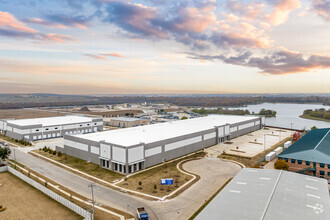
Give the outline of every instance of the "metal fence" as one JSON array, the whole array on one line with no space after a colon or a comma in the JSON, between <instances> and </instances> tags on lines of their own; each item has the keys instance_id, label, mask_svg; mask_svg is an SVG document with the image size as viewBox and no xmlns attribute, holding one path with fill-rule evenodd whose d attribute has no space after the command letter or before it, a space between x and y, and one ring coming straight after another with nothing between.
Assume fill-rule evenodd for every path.
<instances>
[{"instance_id":1,"label":"metal fence","mask_svg":"<svg viewBox=\"0 0 330 220\"><path fill-rule=\"evenodd\" d=\"M4 166L0 167L0 173L3 172L7 171L7 166Z\"/></svg>"},{"instance_id":2,"label":"metal fence","mask_svg":"<svg viewBox=\"0 0 330 220\"><path fill-rule=\"evenodd\" d=\"M19 178L28 183L42 192L58 202L75 212L83 217L87 220L93 220L93 214L92 214L88 211L77 205L63 197L47 188L39 183L21 173L13 168L9 166L7 166L8 171Z\"/></svg>"}]
</instances>

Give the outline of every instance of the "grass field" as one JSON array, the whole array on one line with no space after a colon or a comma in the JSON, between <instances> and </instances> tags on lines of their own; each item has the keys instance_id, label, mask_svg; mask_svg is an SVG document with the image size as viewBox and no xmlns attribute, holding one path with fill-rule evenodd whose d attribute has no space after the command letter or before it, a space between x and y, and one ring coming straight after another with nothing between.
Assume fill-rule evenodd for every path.
<instances>
[{"instance_id":1,"label":"grass field","mask_svg":"<svg viewBox=\"0 0 330 220\"><path fill-rule=\"evenodd\" d=\"M73 219L82 219L82 217L67 208L31 186L20 179L13 175L8 172L0 173L0 184L3 184L0 187L0 204L7 208L4 212L0 212L0 219L64 219L68 220Z\"/></svg>"},{"instance_id":2,"label":"grass field","mask_svg":"<svg viewBox=\"0 0 330 220\"><path fill-rule=\"evenodd\" d=\"M89 201L91 199L82 196L61 185L46 177L17 162L10 160L12 162L17 164L18 165L17 170L20 171L20 170L19 166L25 169L31 173L30 178L44 186L44 181L40 180L42 179L54 185L59 186L55 188L51 187L49 183L47 187L53 191L54 192L60 195L81 207L85 209L90 209L90 205L84 203L72 198L67 195L62 193L59 189L63 190L72 195L85 201ZM101 220L105 219L110 220L119 220L119 217L113 215L98 209L97 208L95 214L94 219L97 220ZM134 218L131 215L124 212L105 205L102 205L102 207L109 210L117 213L123 216L127 219ZM22 172L22 169L21 172L22 173L26 175L28 173ZM14 168L14 165L11 166ZM33 176L36 175L37 177Z\"/></svg>"},{"instance_id":3,"label":"grass field","mask_svg":"<svg viewBox=\"0 0 330 220\"><path fill-rule=\"evenodd\" d=\"M47 117L64 116L65 114L55 112L41 111L32 110L24 109L8 109L4 110L0 110L0 119L9 119L7 118L21 119L34 118Z\"/></svg>"},{"instance_id":4,"label":"grass field","mask_svg":"<svg viewBox=\"0 0 330 220\"><path fill-rule=\"evenodd\" d=\"M118 184L118 186L156 196L161 197L169 194L188 181L193 177L185 174L184 174L177 169L177 165L181 160L191 159L204 156L204 152L199 152L190 156L167 163L142 172L129 177L124 181ZM173 185L167 186L162 186L160 182L162 178L173 178ZM139 185L140 180L142 184ZM156 190L154 187L156 184Z\"/></svg>"},{"instance_id":5,"label":"grass field","mask_svg":"<svg viewBox=\"0 0 330 220\"><path fill-rule=\"evenodd\" d=\"M34 150L34 153L35 152L48 158L49 158L73 168L77 169L88 174L96 177L111 183L115 180L119 180L123 178L125 176L123 175L115 172L102 168L98 165L93 163L88 163L84 160L74 157L68 155L64 155L64 154L60 157L56 155L52 155L47 152L45 152L41 150Z\"/></svg>"}]
</instances>

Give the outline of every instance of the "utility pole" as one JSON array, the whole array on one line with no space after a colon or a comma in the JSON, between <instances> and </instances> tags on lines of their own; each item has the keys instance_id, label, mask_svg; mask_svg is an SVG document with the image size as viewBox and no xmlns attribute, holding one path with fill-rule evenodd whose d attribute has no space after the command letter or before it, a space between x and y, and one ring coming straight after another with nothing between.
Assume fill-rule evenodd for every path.
<instances>
[{"instance_id":1,"label":"utility pole","mask_svg":"<svg viewBox=\"0 0 330 220\"><path fill-rule=\"evenodd\" d=\"M16 150L15 152L16 149L14 147L14 155L15 167L16 170L16 152L15 154Z\"/></svg>"},{"instance_id":2,"label":"utility pole","mask_svg":"<svg viewBox=\"0 0 330 220\"><path fill-rule=\"evenodd\" d=\"M94 194L93 190L96 185L96 184L92 182L87 186L91 188L92 203L91 214L91 218L92 220L94 219L95 209L95 205Z\"/></svg>"}]
</instances>

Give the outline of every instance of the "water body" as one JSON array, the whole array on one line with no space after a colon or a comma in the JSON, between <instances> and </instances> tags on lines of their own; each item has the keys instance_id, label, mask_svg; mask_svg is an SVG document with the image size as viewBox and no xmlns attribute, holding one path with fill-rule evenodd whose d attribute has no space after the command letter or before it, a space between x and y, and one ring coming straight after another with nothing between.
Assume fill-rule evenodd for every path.
<instances>
[{"instance_id":1,"label":"water body","mask_svg":"<svg viewBox=\"0 0 330 220\"><path fill-rule=\"evenodd\" d=\"M321 108L330 109L330 106L326 106L319 104L297 104L275 103L262 103L264 104L250 105L246 106L248 107L234 108L228 108L231 109L246 109L252 112L258 113L262 108L269 110L273 110L277 112L276 117L266 118L265 124L271 126L275 126L289 128L300 129L308 129L314 126L321 128L330 128L330 122L300 118L299 116L302 115L304 110L309 109L317 109Z\"/></svg>"}]
</instances>

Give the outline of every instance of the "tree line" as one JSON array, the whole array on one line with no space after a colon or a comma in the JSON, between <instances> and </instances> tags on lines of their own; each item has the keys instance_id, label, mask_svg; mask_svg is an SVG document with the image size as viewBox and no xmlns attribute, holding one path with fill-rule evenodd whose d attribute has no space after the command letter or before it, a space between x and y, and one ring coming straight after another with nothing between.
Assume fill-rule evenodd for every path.
<instances>
[{"instance_id":1,"label":"tree line","mask_svg":"<svg viewBox=\"0 0 330 220\"><path fill-rule=\"evenodd\" d=\"M303 112L303 116L309 116L311 117L323 119L330 120L330 109L326 110L325 108L319 108L321 109L317 109L311 110L313 109L308 109Z\"/></svg>"},{"instance_id":2,"label":"tree line","mask_svg":"<svg viewBox=\"0 0 330 220\"><path fill-rule=\"evenodd\" d=\"M230 97L196 97L178 96L174 97L164 96L121 96L105 97L79 96L71 97L68 99L59 99L58 101L54 101L54 97L50 96L47 102L47 98L43 97L42 101L38 99L29 102L25 101L15 100L15 98L11 98L11 101L1 102L0 105L0 109L13 109L18 108L41 107L75 106L92 105L107 105L129 103L164 103L182 106L199 107L216 107L220 106L225 107L241 107L252 104L260 104L265 102L276 103L321 103L325 105L330 105L330 97L315 96L297 97L278 96L274 97L262 96L252 96Z\"/></svg>"},{"instance_id":3,"label":"tree line","mask_svg":"<svg viewBox=\"0 0 330 220\"><path fill-rule=\"evenodd\" d=\"M200 108L202 109L193 109L192 111L196 113L204 115L213 114L219 114L238 115L260 115L268 117L275 117L276 115L276 111L263 109L260 110L259 113L254 113L253 111L251 114L249 110L233 109L233 110L221 108L211 109Z\"/></svg>"}]
</instances>

